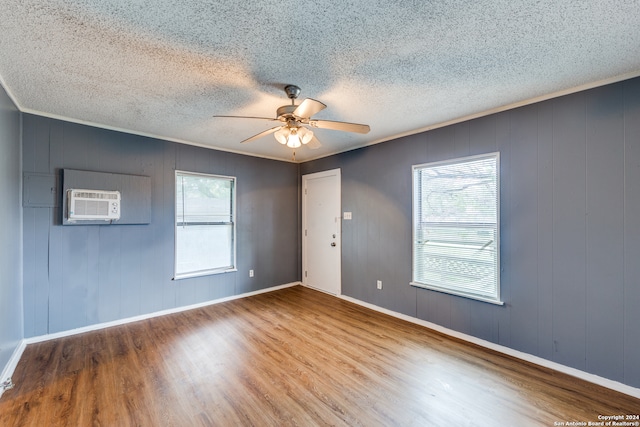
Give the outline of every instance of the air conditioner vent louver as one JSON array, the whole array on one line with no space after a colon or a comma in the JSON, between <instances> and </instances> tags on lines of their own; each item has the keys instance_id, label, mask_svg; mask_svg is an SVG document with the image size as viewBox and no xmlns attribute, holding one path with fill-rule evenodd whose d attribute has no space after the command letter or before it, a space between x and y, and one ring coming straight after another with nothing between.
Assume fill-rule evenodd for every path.
<instances>
[{"instance_id":1,"label":"air conditioner vent louver","mask_svg":"<svg viewBox=\"0 0 640 427\"><path fill-rule=\"evenodd\" d=\"M119 199L119 192L89 192L77 190L73 190L76 198L93 199L111 199L115 200Z\"/></svg>"},{"instance_id":2,"label":"air conditioner vent louver","mask_svg":"<svg viewBox=\"0 0 640 427\"><path fill-rule=\"evenodd\" d=\"M88 190L82 189L68 189L68 203L67 208L69 221L84 220L100 220L111 221L120 219L120 203L121 199L119 191Z\"/></svg>"}]
</instances>

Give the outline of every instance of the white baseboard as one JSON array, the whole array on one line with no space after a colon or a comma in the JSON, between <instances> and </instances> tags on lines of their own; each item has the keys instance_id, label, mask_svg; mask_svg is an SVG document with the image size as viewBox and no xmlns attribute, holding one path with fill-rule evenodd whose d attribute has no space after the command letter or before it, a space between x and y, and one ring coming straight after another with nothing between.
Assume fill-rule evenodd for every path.
<instances>
[{"instance_id":1,"label":"white baseboard","mask_svg":"<svg viewBox=\"0 0 640 427\"><path fill-rule=\"evenodd\" d=\"M387 309L344 295L338 295L337 297L364 307L434 330L443 334L493 350L515 358L557 371L631 396L640 399L640 389L615 381L560 364L540 357L516 350L475 337L423 320Z\"/></svg>"},{"instance_id":2,"label":"white baseboard","mask_svg":"<svg viewBox=\"0 0 640 427\"><path fill-rule=\"evenodd\" d=\"M0 384L4 383L7 381L11 381L12 376L23 353L26 346L26 342L23 338L14 350L11 357L8 362L5 366L0 377ZM4 388L0 387L0 398L1 398L5 390Z\"/></svg>"},{"instance_id":3,"label":"white baseboard","mask_svg":"<svg viewBox=\"0 0 640 427\"><path fill-rule=\"evenodd\" d=\"M515 358L542 366L640 399L640 389L570 367L536 356L516 350L475 337L443 327L439 325L387 309L344 295L337 295L337 297L356 304L436 331L452 337L478 345L510 356ZM129 323L207 306L291 287L298 285L306 286L299 282L294 282L260 290L195 304L112 321L61 332L23 339L15 350L9 362L3 371L0 382L10 379L21 357L26 345L121 325ZM0 389L0 398L4 390Z\"/></svg>"},{"instance_id":4,"label":"white baseboard","mask_svg":"<svg viewBox=\"0 0 640 427\"><path fill-rule=\"evenodd\" d=\"M248 297L278 290L298 285L301 282L294 282L250 292L194 304L150 313L107 322L100 323L79 328L28 338L24 340L28 344L36 343L75 335L79 334L103 329L157 317L181 312L229 301Z\"/></svg>"}]
</instances>

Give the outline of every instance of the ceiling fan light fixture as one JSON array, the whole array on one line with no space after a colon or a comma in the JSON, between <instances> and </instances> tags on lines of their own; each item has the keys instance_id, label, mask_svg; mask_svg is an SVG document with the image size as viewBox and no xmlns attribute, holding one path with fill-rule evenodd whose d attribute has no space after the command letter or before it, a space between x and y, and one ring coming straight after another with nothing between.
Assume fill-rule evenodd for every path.
<instances>
[{"instance_id":1,"label":"ceiling fan light fixture","mask_svg":"<svg viewBox=\"0 0 640 427\"><path fill-rule=\"evenodd\" d=\"M279 143L283 145L287 144L287 140L289 136L289 129L285 127L282 127L282 128L274 133L275 138Z\"/></svg>"},{"instance_id":2,"label":"ceiling fan light fixture","mask_svg":"<svg viewBox=\"0 0 640 427\"><path fill-rule=\"evenodd\" d=\"M289 136L287 139L287 143L286 145L291 148L297 148L301 146L302 145L298 133L298 128L292 128Z\"/></svg>"},{"instance_id":3,"label":"ceiling fan light fixture","mask_svg":"<svg viewBox=\"0 0 640 427\"><path fill-rule=\"evenodd\" d=\"M300 138L302 144L305 145L309 143L313 138L314 135L313 132L305 128L301 127L298 131L298 135Z\"/></svg>"}]
</instances>

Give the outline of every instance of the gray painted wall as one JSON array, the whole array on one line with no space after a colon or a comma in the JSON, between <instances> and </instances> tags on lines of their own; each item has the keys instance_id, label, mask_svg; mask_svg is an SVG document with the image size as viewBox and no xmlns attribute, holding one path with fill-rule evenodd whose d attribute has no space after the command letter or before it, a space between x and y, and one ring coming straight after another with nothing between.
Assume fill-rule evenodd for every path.
<instances>
[{"instance_id":1,"label":"gray painted wall","mask_svg":"<svg viewBox=\"0 0 640 427\"><path fill-rule=\"evenodd\" d=\"M21 191L20 114L2 87L0 86L0 238L1 243L0 250L0 373L3 372L14 351L23 337L22 284L22 224Z\"/></svg>"},{"instance_id":2,"label":"gray painted wall","mask_svg":"<svg viewBox=\"0 0 640 427\"><path fill-rule=\"evenodd\" d=\"M303 164L301 175L341 167L343 211L353 211L353 220L343 221L342 286L346 295L502 345L636 387L640 384L640 79L633 79L408 137ZM501 285L504 307L408 286L411 276L411 165L495 151L501 152ZM376 291L376 279L383 280L384 288Z\"/></svg>"},{"instance_id":3,"label":"gray painted wall","mask_svg":"<svg viewBox=\"0 0 640 427\"><path fill-rule=\"evenodd\" d=\"M151 176L151 223L142 225L94 225L62 226L59 207L24 207L24 315L25 337L37 336L235 295L300 280L298 200L298 165L216 151L24 114L23 119L23 165L25 173L58 175L62 168ZM237 176L237 248L238 272L228 273L173 281L174 249L174 172L178 170ZM255 269L255 277L249 278L248 269Z\"/></svg>"}]
</instances>

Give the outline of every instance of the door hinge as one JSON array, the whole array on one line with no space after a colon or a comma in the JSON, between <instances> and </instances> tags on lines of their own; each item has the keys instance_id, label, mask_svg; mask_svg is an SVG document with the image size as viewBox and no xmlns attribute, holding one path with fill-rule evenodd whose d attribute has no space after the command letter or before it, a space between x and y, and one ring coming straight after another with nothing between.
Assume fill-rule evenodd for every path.
<instances>
[{"instance_id":1,"label":"door hinge","mask_svg":"<svg viewBox=\"0 0 640 427\"><path fill-rule=\"evenodd\" d=\"M307 271L305 271L305 278L309 277L308 276Z\"/></svg>"},{"instance_id":2,"label":"door hinge","mask_svg":"<svg viewBox=\"0 0 640 427\"><path fill-rule=\"evenodd\" d=\"M305 238L307 235L307 231L305 228Z\"/></svg>"}]
</instances>

